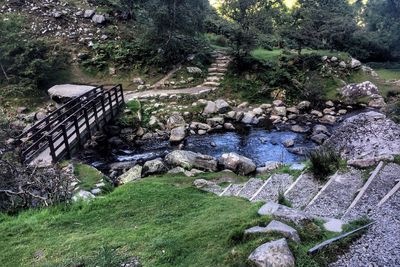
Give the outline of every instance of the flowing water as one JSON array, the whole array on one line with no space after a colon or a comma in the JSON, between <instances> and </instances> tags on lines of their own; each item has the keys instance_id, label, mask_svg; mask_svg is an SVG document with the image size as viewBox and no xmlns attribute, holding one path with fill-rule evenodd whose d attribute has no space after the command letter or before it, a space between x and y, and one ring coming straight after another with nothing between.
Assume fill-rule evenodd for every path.
<instances>
[{"instance_id":1,"label":"flowing water","mask_svg":"<svg viewBox=\"0 0 400 267\"><path fill-rule=\"evenodd\" d=\"M250 128L243 132L232 132L216 133L205 135L191 135L186 138L183 150L188 150L212 156L219 158L223 153L235 152L251 159L259 166L263 166L266 161L277 161L287 163L301 162L305 157L291 153L284 147L283 142L288 139L293 139L295 142L295 147L305 147L309 148L314 146L312 142L304 135L288 131L272 131L259 128ZM130 161L144 162L158 157L162 157L174 150L179 148L170 144L168 140L151 140L127 149L115 149L106 157L102 159L94 157L88 161L94 165L100 168L108 163Z\"/></svg>"}]
</instances>

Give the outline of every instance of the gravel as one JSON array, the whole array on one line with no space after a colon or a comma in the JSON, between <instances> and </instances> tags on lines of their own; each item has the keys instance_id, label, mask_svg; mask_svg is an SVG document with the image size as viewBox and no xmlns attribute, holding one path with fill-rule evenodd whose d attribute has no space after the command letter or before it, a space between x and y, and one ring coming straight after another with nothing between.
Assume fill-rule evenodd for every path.
<instances>
[{"instance_id":1,"label":"gravel","mask_svg":"<svg viewBox=\"0 0 400 267\"><path fill-rule=\"evenodd\" d=\"M370 227L367 233L350 246L349 251L340 257L337 262L330 265L332 267L340 267L344 266L351 267L368 266L391 267L400 266L400 191L399 191L394 195L384 204L371 212L370 216L376 223Z\"/></svg>"},{"instance_id":2,"label":"gravel","mask_svg":"<svg viewBox=\"0 0 400 267\"><path fill-rule=\"evenodd\" d=\"M293 185L289 188L285 194L285 198L291 203L292 207L301 209L305 207L314 197L319 191L321 184L315 179L311 173L304 173L299 177Z\"/></svg>"},{"instance_id":3,"label":"gravel","mask_svg":"<svg viewBox=\"0 0 400 267\"><path fill-rule=\"evenodd\" d=\"M383 168L368 187L364 194L358 202L342 219L348 221L350 221L367 215L379 202L395 185L397 181L396 180L400 178L400 165L390 163Z\"/></svg>"},{"instance_id":4,"label":"gravel","mask_svg":"<svg viewBox=\"0 0 400 267\"><path fill-rule=\"evenodd\" d=\"M353 169L348 172L335 174L322 190L320 192L310 203L305 209L306 212L311 215L323 217L340 218L351 204L358 191L363 185L363 181L360 172Z\"/></svg>"},{"instance_id":5,"label":"gravel","mask_svg":"<svg viewBox=\"0 0 400 267\"><path fill-rule=\"evenodd\" d=\"M278 202L279 194L281 193L283 194L289 187L293 182L293 177L287 174L273 174L267 181L263 186L263 187L259 193L253 198L250 200L255 202L259 201L270 202L268 201Z\"/></svg>"}]
</instances>

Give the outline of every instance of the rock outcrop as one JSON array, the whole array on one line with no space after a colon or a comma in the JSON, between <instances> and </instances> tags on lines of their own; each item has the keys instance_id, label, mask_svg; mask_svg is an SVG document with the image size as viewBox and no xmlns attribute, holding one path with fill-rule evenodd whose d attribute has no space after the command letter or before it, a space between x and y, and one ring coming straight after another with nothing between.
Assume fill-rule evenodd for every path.
<instances>
[{"instance_id":1,"label":"rock outcrop","mask_svg":"<svg viewBox=\"0 0 400 267\"><path fill-rule=\"evenodd\" d=\"M239 155L235 153L229 153L227 154L223 154L219 160L219 163L225 168L233 171L241 175L247 175L255 171L256 170L256 166L252 160L243 156Z\"/></svg>"},{"instance_id":2,"label":"rock outcrop","mask_svg":"<svg viewBox=\"0 0 400 267\"><path fill-rule=\"evenodd\" d=\"M252 252L250 256L249 255L249 260L253 262L256 266L263 267L270 267L274 266L279 267L295 267L295 260L293 255L288 246L286 239L283 238L278 240L269 242L262 245Z\"/></svg>"},{"instance_id":3,"label":"rock outcrop","mask_svg":"<svg viewBox=\"0 0 400 267\"><path fill-rule=\"evenodd\" d=\"M394 155L400 155L400 126L389 119L383 114L377 112L371 111L372 112L362 113L349 118L342 123L335 131L330 138L326 141L328 145L336 149L344 158L348 159L348 163L355 166L362 167L372 166L381 160L393 160Z\"/></svg>"},{"instance_id":4,"label":"rock outcrop","mask_svg":"<svg viewBox=\"0 0 400 267\"><path fill-rule=\"evenodd\" d=\"M186 169L190 169L195 168L208 171L216 171L218 166L217 160L213 157L206 155L189 151L180 150L176 150L168 154L165 159L167 163L173 166L178 166L182 167Z\"/></svg>"}]
</instances>

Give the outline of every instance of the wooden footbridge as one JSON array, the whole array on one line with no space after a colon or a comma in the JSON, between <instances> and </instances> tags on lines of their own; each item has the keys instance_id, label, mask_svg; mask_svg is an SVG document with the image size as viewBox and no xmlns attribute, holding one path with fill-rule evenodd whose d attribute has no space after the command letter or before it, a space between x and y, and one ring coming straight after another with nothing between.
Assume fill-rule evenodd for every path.
<instances>
[{"instance_id":1,"label":"wooden footbridge","mask_svg":"<svg viewBox=\"0 0 400 267\"><path fill-rule=\"evenodd\" d=\"M19 138L22 142L20 147L22 163L40 167L50 165L59 161L64 158L69 158L89 140L94 132L99 130L117 115L121 107L124 103L124 96L121 84L113 87L108 87L100 86L93 89L80 96L73 99L58 108L46 117L24 132Z\"/></svg>"}]
</instances>

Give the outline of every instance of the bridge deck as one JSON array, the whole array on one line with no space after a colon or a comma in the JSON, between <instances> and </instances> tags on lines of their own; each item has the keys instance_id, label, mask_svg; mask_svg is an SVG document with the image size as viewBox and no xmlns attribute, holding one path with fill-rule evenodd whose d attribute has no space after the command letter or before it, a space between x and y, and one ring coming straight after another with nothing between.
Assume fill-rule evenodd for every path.
<instances>
[{"instance_id":1,"label":"bridge deck","mask_svg":"<svg viewBox=\"0 0 400 267\"><path fill-rule=\"evenodd\" d=\"M22 157L24 162L32 166L44 167L60 160L65 157L70 157L72 153L76 152L87 140L91 138L93 132L100 129L114 117L124 102L122 87L119 85L110 89L100 91L96 88L97 91L92 95L82 98L80 103L72 106L76 109L63 111L69 115L66 119L56 121L48 119L48 124L36 132L28 130L26 133L31 135L25 143L25 149L22 150ZM38 129L37 125L31 128Z\"/></svg>"}]
</instances>

